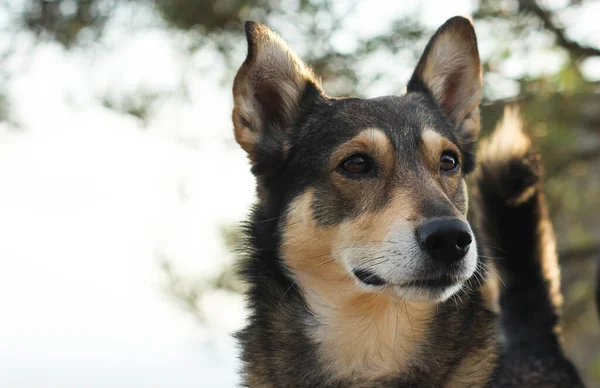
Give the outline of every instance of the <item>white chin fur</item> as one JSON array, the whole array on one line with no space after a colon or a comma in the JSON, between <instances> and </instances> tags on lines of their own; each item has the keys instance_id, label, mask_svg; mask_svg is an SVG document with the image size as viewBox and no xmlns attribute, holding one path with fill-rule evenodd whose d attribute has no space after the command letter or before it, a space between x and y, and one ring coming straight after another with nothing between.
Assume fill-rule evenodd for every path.
<instances>
[{"instance_id":1,"label":"white chin fur","mask_svg":"<svg viewBox=\"0 0 600 388\"><path fill-rule=\"evenodd\" d=\"M439 274L432 273L425 254L422 250L415 238L413 226L404 224L404 221L398 221L393 229L393 233L388 234L385 243L373 243L335 251L334 258L342 262L350 275L354 269L363 268L368 259L374 257L389 258L367 267L367 268L388 283L384 286L375 286L366 284L355 278L357 287L370 292L380 290L384 287L392 286L397 296L402 299L408 300L441 302L445 301L458 292L464 284L476 271L478 258L476 241L473 241L466 256L461 264L461 270L449 275L458 279L457 283L444 288L406 287L397 285L409 283L425 276L432 278L439 276ZM388 241L395 241L396 245L391 245Z\"/></svg>"},{"instance_id":2,"label":"white chin fur","mask_svg":"<svg viewBox=\"0 0 600 388\"><path fill-rule=\"evenodd\" d=\"M422 287L411 287L393 286L396 293L400 298L405 300L422 301L444 302L459 291L464 284L459 282L451 286L434 290Z\"/></svg>"}]
</instances>

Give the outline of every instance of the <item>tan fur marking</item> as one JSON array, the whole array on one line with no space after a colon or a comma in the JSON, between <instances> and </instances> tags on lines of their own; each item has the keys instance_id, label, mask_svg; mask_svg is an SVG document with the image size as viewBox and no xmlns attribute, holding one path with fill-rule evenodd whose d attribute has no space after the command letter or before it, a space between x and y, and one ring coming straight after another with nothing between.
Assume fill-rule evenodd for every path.
<instances>
[{"instance_id":1,"label":"tan fur marking","mask_svg":"<svg viewBox=\"0 0 600 388\"><path fill-rule=\"evenodd\" d=\"M351 140L341 145L333 154L331 158L331 170L335 169L343 160L355 153L367 153L379 163L387 170L393 169L395 162L395 153L389 139L381 129L375 128L366 128Z\"/></svg>"},{"instance_id":2,"label":"tan fur marking","mask_svg":"<svg viewBox=\"0 0 600 388\"><path fill-rule=\"evenodd\" d=\"M326 228L317 226L312 216L312 201L313 193L309 191L295 200L287 214L287 219L282 246L282 253L286 264L293 272L295 276L318 278L325 282L340 278L335 276L347 273L340 263L335 262L331 257L336 231L335 227Z\"/></svg>"},{"instance_id":3,"label":"tan fur marking","mask_svg":"<svg viewBox=\"0 0 600 388\"><path fill-rule=\"evenodd\" d=\"M349 379L358 378L377 379L396 376L412 362L418 362L417 351L424 340L430 319L434 311L434 304L427 302L402 301L386 290L376 293L366 291L358 287L355 281L343 265L332 257L332 252L381 240L401 212L406 212L405 198L397 194L391 206L376 214L366 213L354 220L337 226L324 228L316 226L312 214L312 193L308 192L296 200L289 210L282 247L283 258L303 292L318 324L311 336L320 344L321 355L335 377Z\"/></svg>"},{"instance_id":4,"label":"tan fur marking","mask_svg":"<svg viewBox=\"0 0 600 388\"><path fill-rule=\"evenodd\" d=\"M340 237L344 242L365 243L379 242L385 240L394 223L403 220L412 225L412 220L416 218L418 210L415 208L419 205L406 192L400 189L396 189L391 194L391 198L388 205L383 209L377 212L371 212L365 213L351 221L343 223L340 227L342 234Z\"/></svg>"},{"instance_id":5,"label":"tan fur marking","mask_svg":"<svg viewBox=\"0 0 600 388\"><path fill-rule=\"evenodd\" d=\"M421 136L422 136L423 153L425 157L426 164L428 165L431 172L437 175L439 173L439 169L438 169L441 153L444 149L444 138L437 132L431 129L424 129Z\"/></svg>"},{"instance_id":6,"label":"tan fur marking","mask_svg":"<svg viewBox=\"0 0 600 388\"><path fill-rule=\"evenodd\" d=\"M352 206L360 212L364 211L369 208L372 203L377 200L390 190L396 166L396 155L390 140L384 132L376 128L367 128L335 150L330 158L329 170L332 171L332 183L339 192L341 197L348 202L348 206ZM355 153L364 153L370 156L375 162L379 170L379 176L368 183L358 180L349 179L333 171L347 158Z\"/></svg>"},{"instance_id":7,"label":"tan fur marking","mask_svg":"<svg viewBox=\"0 0 600 388\"><path fill-rule=\"evenodd\" d=\"M427 161L431 169L435 174L439 174L439 163L441 155L445 151L453 151L459 158L458 162L462 164L461 154L457 146L452 142L434 130L426 128L422 133L422 137L424 149L424 153Z\"/></svg>"},{"instance_id":8,"label":"tan fur marking","mask_svg":"<svg viewBox=\"0 0 600 388\"><path fill-rule=\"evenodd\" d=\"M518 107L505 107L503 116L496 126L490 138L484 140L480 149L481 164L486 163L504 163L516 157L524 157L529 151L531 147L531 139L523 133L523 126Z\"/></svg>"},{"instance_id":9,"label":"tan fur marking","mask_svg":"<svg viewBox=\"0 0 600 388\"><path fill-rule=\"evenodd\" d=\"M538 247L539 252L538 257L542 258L541 266L543 275L548 283L550 296L551 301L560 313L563 302L563 296L561 292L560 282L561 278L556 245L556 240L552 224L548 214L548 210L543 193L539 193L540 200L543 204L542 209L542 218L539 223L537 232L541 238ZM557 324L555 329L558 336L562 341L561 326Z\"/></svg>"},{"instance_id":10,"label":"tan fur marking","mask_svg":"<svg viewBox=\"0 0 600 388\"><path fill-rule=\"evenodd\" d=\"M436 181L450 199L454 197L461 184L462 178L459 173L448 175L441 174L439 168L440 157L444 151L453 151L458 157L458 163L462 166L462 155L455 144L437 132L431 129L425 128L422 133L422 139L424 160ZM461 210L465 209L462 214L466 214L466 204L461 203L456 205L460 205ZM466 202L466 194L464 199Z\"/></svg>"},{"instance_id":11,"label":"tan fur marking","mask_svg":"<svg viewBox=\"0 0 600 388\"><path fill-rule=\"evenodd\" d=\"M495 268L495 264L492 262L487 265L492 266L492 271L491 269L485 278L482 287L483 295L483 299L489 309L497 313L500 313L499 297L500 293L500 281L499 276Z\"/></svg>"}]
</instances>

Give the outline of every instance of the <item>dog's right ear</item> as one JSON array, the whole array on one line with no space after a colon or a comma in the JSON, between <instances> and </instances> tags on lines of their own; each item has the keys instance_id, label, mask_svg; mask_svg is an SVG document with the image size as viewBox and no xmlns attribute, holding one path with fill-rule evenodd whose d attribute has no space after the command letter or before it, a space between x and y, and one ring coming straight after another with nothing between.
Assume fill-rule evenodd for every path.
<instances>
[{"instance_id":1,"label":"dog's right ear","mask_svg":"<svg viewBox=\"0 0 600 388\"><path fill-rule=\"evenodd\" d=\"M312 93L322 94L320 86L311 70L297 56L278 35L260 23L246 21L245 26L248 44L248 51L246 59L236 75L233 88L234 107L232 116L236 141L248 154L253 166L253 171L256 175L266 168L266 164L280 163L284 160L288 146L286 138L293 125L302 99L309 88Z\"/></svg>"},{"instance_id":2,"label":"dog's right ear","mask_svg":"<svg viewBox=\"0 0 600 388\"><path fill-rule=\"evenodd\" d=\"M444 113L454 125L460 142L467 147L472 147L478 136L480 128L479 107L482 91L482 71L475 32L471 20L458 16L449 19L438 29L428 44L407 86L408 93L415 92L424 92L431 95Z\"/></svg>"}]
</instances>

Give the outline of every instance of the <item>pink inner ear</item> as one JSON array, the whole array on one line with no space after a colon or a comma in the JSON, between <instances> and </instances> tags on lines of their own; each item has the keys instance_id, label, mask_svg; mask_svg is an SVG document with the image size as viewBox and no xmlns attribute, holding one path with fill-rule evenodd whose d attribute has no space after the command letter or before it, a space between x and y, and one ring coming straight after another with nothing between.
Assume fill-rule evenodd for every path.
<instances>
[{"instance_id":1,"label":"pink inner ear","mask_svg":"<svg viewBox=\"0 0 600 388\"><path fill-rule=\"evenodd\" d=\"M461 103L457 99L458 94L461 80L461 74L457 72L449 75L445 83L442 101L441 103L443 110L448 116L452 116L452 115L457 103Z\"/></svg>"},{"instance_id":2,"label":"pink inner ear","mask_svg":"<svg viewBox=\"0 0 600 388\"><path fill-rule=\"evenodd\" d=\"M283 118L284 112L281 110L284 109L282 96L277 89L277 85L271 84L268 82L262 82L257 84L254 93L254 98L260 103L262 119L279 123Z\"/></svg>"}]
</instances>

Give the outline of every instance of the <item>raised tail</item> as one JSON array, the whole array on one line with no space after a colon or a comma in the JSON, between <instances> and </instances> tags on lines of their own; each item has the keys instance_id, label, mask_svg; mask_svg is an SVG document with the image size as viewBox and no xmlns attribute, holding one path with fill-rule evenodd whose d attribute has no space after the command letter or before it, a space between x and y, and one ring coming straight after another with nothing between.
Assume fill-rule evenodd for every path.
<instances>
[{"instance_id":1,"label":"raised tail","mask_svg":"<svg viewBox=\"0 0 600 388\"><path fill-rule=\"evenodd\" d=\"M499 301L502 314L503 327L508 331L507 338L512 341L529 340L531 335L554 337L558 329L561 300L560 287L560 275L558 266L554 233L548 217L548 211L542 188L542 168L540 156L533 151L530 138L522 131L522 124L517 109L507 108L501 121L490 138L482 142L479 153L479 169L475 176L476 191L477 223L486 256L498 259L493 260L503 284Z\"/></svg>"},{"instance_id":2,"label":"raised tail","mask_svg":"<svg viewBox=\"0 0 600 388\"><path fill-rule=\"evenodd\" d=\"M480 234L483 258L490 258L501 279L499 298L501 326L505 338L506 380L512 386L527 385L527 379L535 375L544 375L561 386L579 386L581 382L574 367L563 355L559 338L560 309L562 301L560 290L560 275L557 259L555 238L542 188L542 168L541 157L532 149L531 140L523 131L519 113L515 108L507 108L501 121L490 138L482 142L479 155L479 168L475 175L474 202L476 218L475 223Z\"/></svg>"}]
</instances>

